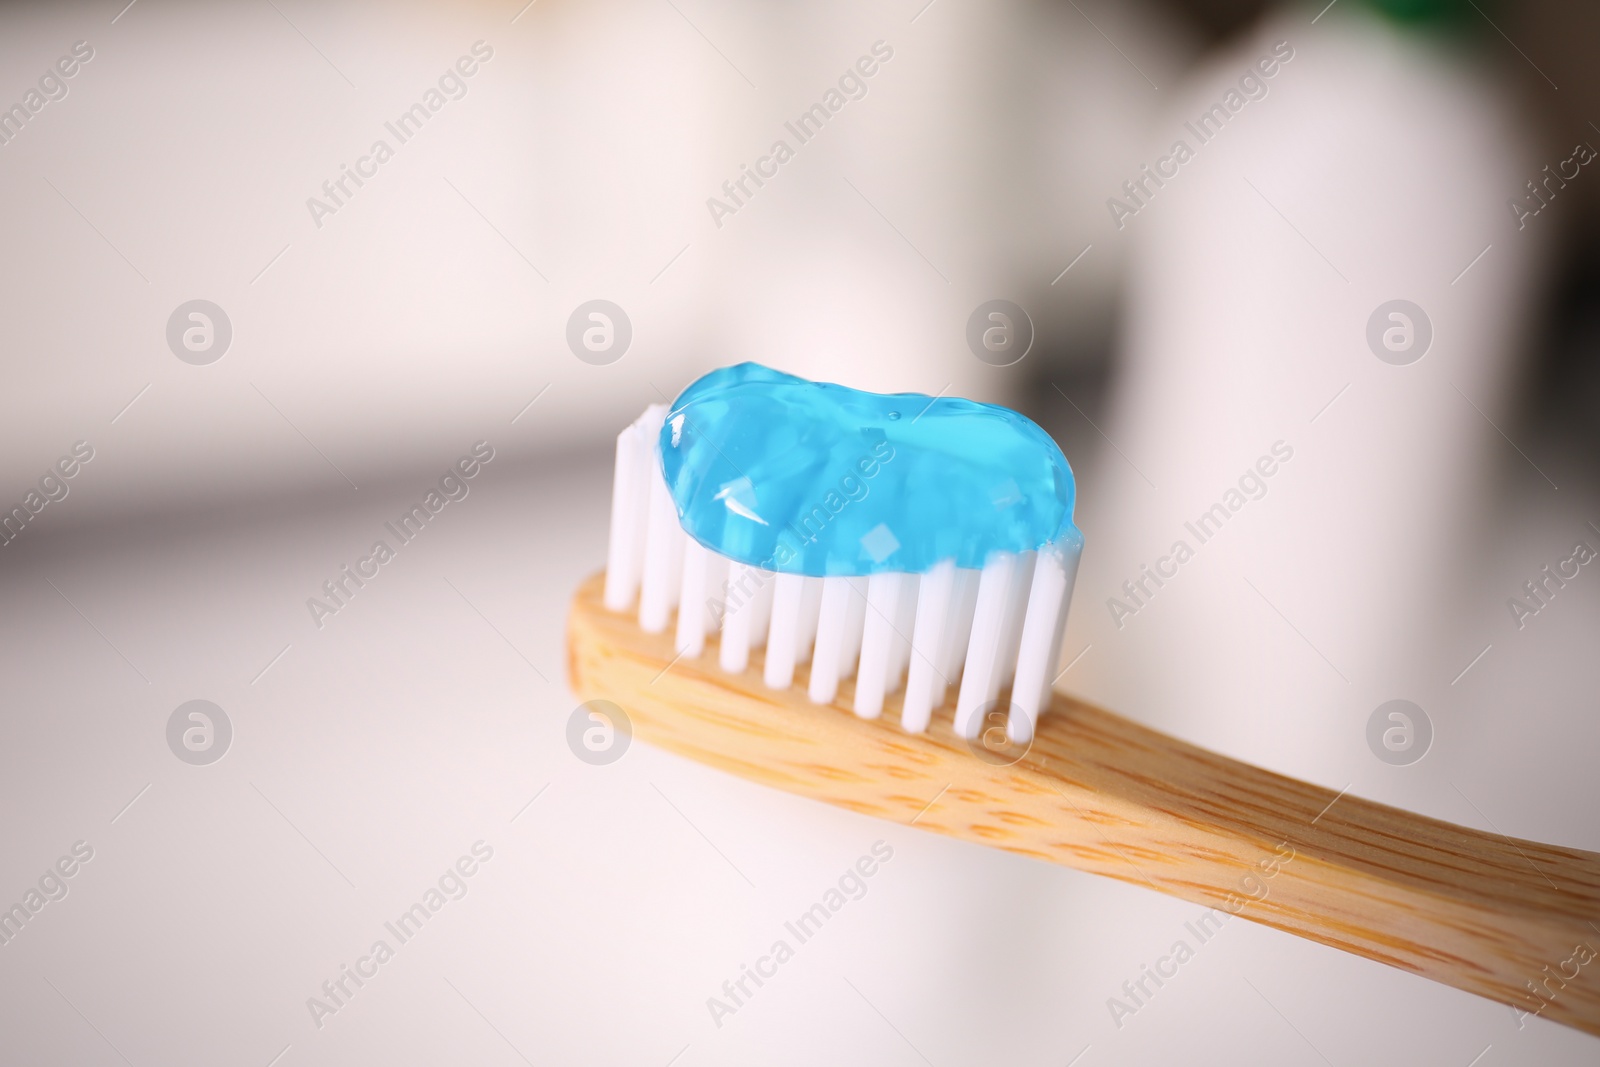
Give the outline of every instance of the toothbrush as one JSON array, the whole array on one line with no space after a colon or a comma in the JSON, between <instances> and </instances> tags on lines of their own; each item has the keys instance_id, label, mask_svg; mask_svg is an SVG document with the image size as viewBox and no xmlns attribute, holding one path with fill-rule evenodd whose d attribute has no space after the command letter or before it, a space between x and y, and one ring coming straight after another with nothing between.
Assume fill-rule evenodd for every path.
<instances>
[{"instance_id":1,"label":"toothbrush","mask_svg":"<svg viewBox=\"0 0 1600 1067\"><path fill-rule=\"evenodd\" d=\"M904 394L884 397L809 383L746 363L701 378L670 408L655 406L619 436L608 568L579 587L568 620L568 679L580 699L608 699L624 709L639 739L751 780L863 813L1146 886L1507 1003L1518 1012L1600 1034L1600 854L1463 828L1284 777L1187 744L1051 690L1081 537L1071 523L1071 479L1051 492L1035 461L1067 469L1043 431L1004 409ZM816 457L841 439L849 446L885 442L901 475L860 493L870 462L841 493L820 531L791 525L809 498L795 486L832 487ZM1002 489L987 494L993 511L1033 510L1004 522L971 513L953 521L975 542L907 528L919 509L872 493L893 488L955 496L998 477ZM1016 475L959 452L964 433L985 418L1026 444ZM919 467L940 472L932 487L914 477ZM786 529L793 553L770 551Z\"/></svg>"}]
</instances>

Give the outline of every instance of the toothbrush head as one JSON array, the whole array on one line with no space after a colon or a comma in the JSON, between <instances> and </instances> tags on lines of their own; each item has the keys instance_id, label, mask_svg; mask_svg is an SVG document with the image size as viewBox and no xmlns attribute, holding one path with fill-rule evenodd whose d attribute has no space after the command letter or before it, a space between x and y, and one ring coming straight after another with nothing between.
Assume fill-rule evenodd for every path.
<instances>
[{"instance_id":1,"label":"toothbrush head","mask_svg":"<svg viewBox=\"0 0 1600 1067\"><path fill-rule=\"evenodd\" d=\"M1071 519L1076 487L1057 445L1036 424L1005 408L953 398L871 393L802 379L748 363L712 372L690 385L671 406L654 405L618 436L605 602L612 612L636 611L642 630L660 634L675 620L674 652L683 657L701 657L714 636L721 670L741 674L761 649L763 683L777 691L802 685L813 703L830 704L853 677L852 708L862 718L877 718L897 693L902 728L920 733L955 689L954 729L961 738L976 739L999 707L1010 743L1027 744L1050 695L1082 539Z\"/></svg>"}]
</instances>

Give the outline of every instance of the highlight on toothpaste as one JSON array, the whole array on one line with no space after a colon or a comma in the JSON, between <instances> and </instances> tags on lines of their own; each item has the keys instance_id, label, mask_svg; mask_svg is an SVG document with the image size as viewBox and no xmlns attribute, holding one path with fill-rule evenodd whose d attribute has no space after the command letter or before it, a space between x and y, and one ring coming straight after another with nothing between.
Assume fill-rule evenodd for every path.
<instances>
[{"instance_id":1,"label":"highlight on toothpaste","mask_svg":"<svg viewBox=\"0 0 1600 1067\"><path fill-rule=\"evenodd\" d=\"M720 668L742 673L761 649L764 683L779 690L796 684L797 668L810 666L804 683L811 701L831 704L854 679L850 701L857 715L873 719L903 686L901 727L920 733L955 689L954 731L971 740L1001 702L1010 741L1026 743L1049 699L1083 538L1073 523L1075 480L1057 444L1036 424L1007 408L956 398L874 393L798 378L751 362L712 371L689 386L671 405L653 405L618 437L605 600L610 611L636 610L643 630L662 633L675 622L675 651L698 658L714 634Z\"/></svg>"}]
</instances>

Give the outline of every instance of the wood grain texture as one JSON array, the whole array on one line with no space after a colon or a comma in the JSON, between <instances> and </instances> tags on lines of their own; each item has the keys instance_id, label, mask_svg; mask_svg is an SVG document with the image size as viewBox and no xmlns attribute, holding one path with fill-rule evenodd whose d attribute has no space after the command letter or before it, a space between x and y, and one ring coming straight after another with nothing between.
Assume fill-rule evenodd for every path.
<instances>
[{"instance_id":1,"label":"wood grain texture","mask_svg":"<svg viewBox=\"0 0 1600 1067\"><path fill-rule=\"evenodd\" d=\"M881 818L1139 884L1431 978L1593 1034L1600 1028L1600 854L1480 832L1327 790L1219 756L1058 693L1030 750L1011 766L986 762L951 732L948 701L926 734L909 735L898 727L898 699L891 698L881 720L864 721L851 714L848 684L832 706L809 703L803 667L789 691L764 687L759 653L741 676L719 670L714 639L702 656L673 661L670 634L642 633L633 618L604 610L599 575L578 589L568 621L568 679L581 699L609 699L626 711L636 738L745 778Z\"/></svg>"}]
</instances>

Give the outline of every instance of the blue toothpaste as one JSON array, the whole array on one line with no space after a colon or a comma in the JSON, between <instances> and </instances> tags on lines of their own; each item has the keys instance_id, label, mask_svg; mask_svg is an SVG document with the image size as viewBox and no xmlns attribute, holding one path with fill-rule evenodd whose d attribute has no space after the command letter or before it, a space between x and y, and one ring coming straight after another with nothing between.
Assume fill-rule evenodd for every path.
<instances>
[{"instance_id":1,"label":"blue toothpaste","mask_svg":"<svg viewBox=\"0 0 1600 1067\"><path fill-rule=\"evenodd\" d=\"M1072 520L1076 489L1072 472L1056 443L1030 419L1000 406L913 393L878 394L806 380L749 362L712 371L689 386L673 404L659 435L663 471L684 530L703 546L733 560L783 573L817 576L861 576L881 572L924 572L948 558L961 568L981 568L991 553L1032 551L1052 542L1082 542Z\"/></svg>"}]
</instances>

